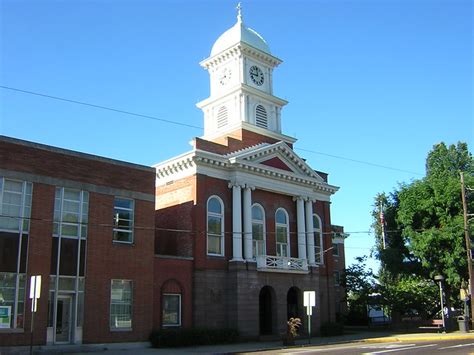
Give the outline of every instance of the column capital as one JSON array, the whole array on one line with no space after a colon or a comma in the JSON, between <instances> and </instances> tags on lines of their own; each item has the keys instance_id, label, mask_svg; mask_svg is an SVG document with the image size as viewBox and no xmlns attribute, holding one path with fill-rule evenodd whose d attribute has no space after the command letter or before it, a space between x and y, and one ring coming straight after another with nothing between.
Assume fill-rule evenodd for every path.
<instances>
[{"instance_id":1,"label":"column capital","mask_svg":"<svg viewBox=\"0 0 474 355\"><path fill-rule=\"evenodd\" d=\"M244 188L245 186L244 184L233 181L229 181L228 186L228 188L238 187L240 188Z\"/></svg>"},{"instance_id":2,"label":"column capital","mask_svg":"<svg viewBox=\"0 0 474 355\"><path fill-rule=\"evenodd\" d=\"M304 201L306 200L305 197L304 197L300 195L299 196L295 196L293 197L293 201Z\"/></svg>"},{"instance_id":3,"label":"column capital","mask_svg":"<svg viewBox=\"0 0 474 355\"><path fill-rule=\"evenodd\" d=\"M255 189L255 186L249 184L246 184L242 186L244 187L242 188L249 189L252 191L256 190Z\"/></svg>"}]
</instances>

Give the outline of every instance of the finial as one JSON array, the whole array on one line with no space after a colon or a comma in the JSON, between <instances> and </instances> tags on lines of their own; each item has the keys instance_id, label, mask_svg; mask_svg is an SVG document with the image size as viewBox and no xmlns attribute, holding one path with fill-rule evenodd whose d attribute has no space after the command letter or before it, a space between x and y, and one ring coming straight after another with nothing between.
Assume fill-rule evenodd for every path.
<instances>
[{"instance_id":1,"label":"finial","mask_svg":"<svg viewBox=\"0 0 474 355\"><path fill-rule=\"evenodd\" d=\"M236 9L238 10L237 19L238 22L242 22L242 10L241 12L242 8L241 3L240 1L237 5Z\"/></svg>"}]
</instances>

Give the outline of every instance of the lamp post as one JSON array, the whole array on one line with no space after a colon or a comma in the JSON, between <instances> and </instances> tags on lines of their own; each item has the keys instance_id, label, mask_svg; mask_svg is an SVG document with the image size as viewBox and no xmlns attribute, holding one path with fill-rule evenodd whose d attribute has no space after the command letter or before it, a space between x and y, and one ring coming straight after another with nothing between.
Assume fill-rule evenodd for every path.
<instances>
[{"instance_id":1,"label":"lamp post","mask_svg":"<svg viewBox=\"0 0 474 355\"><path fill-rule=\"evenodd\" d=\"M446 328L444 312L443 292L442 282L444 281L444 277L441 275L436 275L434 278L435 281L439 283L440 294L441 308L441 312L443 327L443 332L446 332Z\"/></svg>"}]
</instances>

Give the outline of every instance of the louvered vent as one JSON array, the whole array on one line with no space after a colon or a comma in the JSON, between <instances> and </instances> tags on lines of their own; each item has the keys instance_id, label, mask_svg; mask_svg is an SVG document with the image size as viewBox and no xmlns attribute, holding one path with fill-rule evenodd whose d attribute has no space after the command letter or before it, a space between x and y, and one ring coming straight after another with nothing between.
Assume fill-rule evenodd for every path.
<instances>
[{"instance_id":1,"label":"louvered vent","mask_svg":"<svg viewBox=\"0 0 474 355\"><path fill-rule=\"evenodd\" d=\"M256 110L256 124L258 127L267 128L268 126L268 122L267 113L265 109L262 105L257 105Z\"/></svg>"},{"instance_id":2,"label":"louvered vent","mask_svg":"<svg viewBox=\"0 0 474 355\"><path fill-rule=\"evenodd\" d=\"M226 106L222 106L219 110L217 116L217 128L221 128L227 125L228 121L228 112Z\"/></svg>"}]
</instances>

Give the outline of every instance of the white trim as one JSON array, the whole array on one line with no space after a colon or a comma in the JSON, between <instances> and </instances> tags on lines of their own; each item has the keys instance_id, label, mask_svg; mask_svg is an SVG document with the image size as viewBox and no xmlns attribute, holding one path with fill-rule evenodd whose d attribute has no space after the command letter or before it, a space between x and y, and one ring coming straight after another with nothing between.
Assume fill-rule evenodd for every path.
<instances>
[{"instance_id":1,"label":"white trim","mask_svg":"<svg viewBox=\"0 0 474 355\"><path fill-rule=\"evenodd\" d=\"M276 256L279 257L285 257L290 258L291 256L290 235L290 229L289 216L285 208L279 207L275 212L275 232L276 252ZM278 255L279 249L278 251L278 246L279 244L284 245L284 243L279 243L278 241L277 230L279 226L281 227L285 227L286 229L287 236L286 251L287 255ZM286 224L282 224L278 222L277 221L277 215L279 211L282 211L285 215L286 220Z\"/></svg>"},{"instance_id":2,"label":"white trim","mask_svg":"<svg viewBox=\"0 0 474 355\"><path fill-rule=\"evenodd\" d=\"M221 257L225 255L225 223L224 225L225 217L225 212L223 200L219 196L215 195L211 195L206 202L206 254L210 256L217 256ZM218 217L221 219L221 230L220 241L221 253L219 254L213 253L209 253L209 245L208 240L209 228L208 224L209 220L209 216ZM219 201L221 208L221 213L219 214L213 212L209 212L209 201L214 198Z\"/></svg>"},{"instance_id":3,"label":"white trim","mask_svg":"<svg viewBox=\"0 0 474 355\"><path fill-rule=\"evenodd\" d=\"M324 247L323 228L322 221L318 214L314 213L313 214L313 224L314 240L315 252L314 250L315 256L316 261L315 259L316 264L324 265ZM321 255L318 259L316 256L316 250L317 246L316 239L318 234L319 236L320 244L319 248L320 248L319 254ZM319 228L316 228L315 224L314 223L314 218L316 218L319 222Z\"/></svg>"},{"instance_id":4,"label":"white trim","mask_svg":"<svg viewBox=\"0 0 474 355\"><path fill-rule=\"evenodd\" d=\"M251 213L252 235L252 253L253 259L260 255L266 255L266 217L265 210L262 205L258 203L254 203L251 208ZM255 240L253 234L253 225L255 224L259 224L263 226L262 230L263 236L263 249L260 254L254 255L253 250L253 248ZM253 218L253 210L254 208L258 208L261 210L263 218L261 221Z\"/></svg>"}]
</instances>

